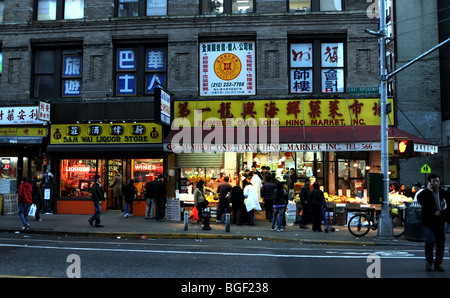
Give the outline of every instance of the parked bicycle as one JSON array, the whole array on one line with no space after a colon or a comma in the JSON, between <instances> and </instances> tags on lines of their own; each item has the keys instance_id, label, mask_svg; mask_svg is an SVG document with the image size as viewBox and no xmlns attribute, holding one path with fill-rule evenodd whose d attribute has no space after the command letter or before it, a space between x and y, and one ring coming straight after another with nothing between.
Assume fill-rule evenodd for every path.
<instances>
[{"instance_id":1,"label":"parked bicycle","mask_svg":"<svg viewBox=\"0 0 450 298\"><path fill-rule=\"evenodd\" d=\"M375 210L370 208L367 212L359 212L350 218L348 225L348 229L351 234L357 237L365 236L370 230L377 230L378 228L379 219L380 215L374 216ZM404 219L400 216L391 212L390 214L392 219L393 227L393 235L396 239L404 234L404 230L405 224Z\"/></svg>"}]
</instances>

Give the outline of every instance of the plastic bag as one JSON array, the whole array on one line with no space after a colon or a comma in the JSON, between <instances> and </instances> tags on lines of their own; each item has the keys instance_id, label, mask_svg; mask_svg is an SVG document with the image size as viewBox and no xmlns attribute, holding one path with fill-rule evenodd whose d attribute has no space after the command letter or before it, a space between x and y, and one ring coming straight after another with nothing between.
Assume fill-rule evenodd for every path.
<instances>
[{"instance_id":1,"label":"plastic bag","mask_svg":"<svg viewBox=\"0 0 450 298\"><path fill-rule=\"evenodd\" d=\"M194 206L189 217L189 219L194 220L199 220L197 207L195 206Z\"/></svg>"},{"instance_id":2,"label":"plastic bag","mask_svg":"<svg viewBox=\"0 0 450 298\"><path fill-rule=\"evenodd\" d=\"M29 210L28 215L28 216L33 217L35 216L36 210L36 204L32 204Z\"/></svg>"}]
</instances>

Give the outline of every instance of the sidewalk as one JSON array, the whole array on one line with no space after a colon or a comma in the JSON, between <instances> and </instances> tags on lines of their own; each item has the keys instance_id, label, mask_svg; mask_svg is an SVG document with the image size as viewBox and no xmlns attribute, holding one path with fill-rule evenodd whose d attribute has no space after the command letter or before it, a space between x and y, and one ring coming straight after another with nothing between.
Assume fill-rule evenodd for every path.
<instances>
[{"instance_id":1,"label":"sidewalk","mask_svg":"<svg viewBox=\"0 0 450 298\"><path fill-rule=\"evenodd\" d=\"M48 214L41 215L42 222L38 222L33 218L29 218L30 229L24 233L100 237L154 239L231 239L286 242L311 244L346 245L397 245L418 246L423 247L423 242L408 241L403 237L396 239L380 239L377 235L377 231L372 231L366 236L359 238L355 237L349 233L346 226L334 226L336 232L312 232L311 227L307 229L300 229L298 223L288 227L282 232L270 231L271 222L258 220L254 226L230 224L230 231L226 232L225 224L210 222L211 230L203 230L201 225L189 219L188 231L184 231L184 221L174 222L168 221L158 222L151 220L145 220L143 216L137 216L129 218L123 218L123 212L113 210L102 213L101 218L102 228L91 227L88 222L90 215ZM22 225L17 213L12 215L0 215L0 232L20 233Z\"/></svg>"}]
</instances>

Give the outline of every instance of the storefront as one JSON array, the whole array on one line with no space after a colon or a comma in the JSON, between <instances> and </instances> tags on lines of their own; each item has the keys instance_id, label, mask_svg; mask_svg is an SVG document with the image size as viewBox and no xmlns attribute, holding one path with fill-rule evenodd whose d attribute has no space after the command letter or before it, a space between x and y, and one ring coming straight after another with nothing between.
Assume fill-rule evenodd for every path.
<instances>
[{"instance_id":1,"label":"storefront","mask_svg":"<svg viewBox=\"0 0 450 298\"><path fill-rule=\"evenodd\" d=\"M324 99L326 100L222 101L175 102L175 120L180 120L180 129L172 131L164 141L164 150L176 156L203 155L221 156L223 160L235 160L231 167L227 169L228 174L239 181L239 173L254 166L260 172L262 166L269 167L279 181L286 181L285 172L292 167L297 175L295 194L299 193L306 177L318 182L330 202L341 204L369 204L368 177L369 173L381 173L380 115L376 112L378 99ZM437 146L427 141L392 127L389 129L390 153L393 158L397 153L399 140L409 139L414 141L416 154L437 153ZM206 174L210 173L202 158L192 158L191 169L202 168ZM181 174L178 178L181 185L177 191L184 192ZM169 164L169 169L179 167L179 164ZM214 185L214 175L209 184ZM223 162L222 170L227 163Z\"/></svg>"},{"instance_id":2,"label":"storefront","mask_svg":"<svg viewBox=\"0 0 450 298\"><path fill-rule=\"evenodd\" d=\"M160 124L152 123L123 123L104 123L88 124L56 124L51 126L51 143L47 149L52 159L56 174L56 184L55 195L57 203L56 209L57 213L74 214L92 214L92 206L90 189L97 174L101 177L105 201L102 205L102 210L115 209L123 209L123 202L114 202L113 183L117 175L122 187L132 178L137 189L137 194L134 209L134 215L144 215L146 205L145 198L145 183L154 180L160 174L164 174L165 155L162 151L162 128Z\"/></svg>"},{"instance_id":3,"label":"storefront","mask_svg":"<svg viewBox=\"0 0 450 298\"><path fill-rule=\"evenodd\" d=\"M39 106L16 106L14 107L0 107L0 193L1 199L0 203L3 207L0 214L11 214L17 212L17 191L21 177L26 177L31 182L40 180L45 169L47 159L42 149L48 133L46 121L39 120Z\"/></svg>"}]
</instances>

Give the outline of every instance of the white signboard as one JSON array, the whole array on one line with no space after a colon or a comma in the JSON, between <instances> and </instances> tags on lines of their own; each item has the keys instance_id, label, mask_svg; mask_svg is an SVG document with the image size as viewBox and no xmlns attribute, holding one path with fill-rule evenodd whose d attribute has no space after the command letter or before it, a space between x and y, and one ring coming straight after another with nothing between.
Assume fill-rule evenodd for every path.
<instances>
[{"instance_id":1,"label":"white signboard","mask_svg":"<svg viewBox=\"0 0 450 298\"><path fill-rule=\"evenodd\" d=\"M39 120L48 121L50 121L50 104L45 102L40 101L39 106L39 117L38 115Z\"/></svg>"},{"instance_id":2,"label":"white signboard","mask_svg":"<svg viewBox=\"0 0 450 298\"><path fill-rule=\"evenodd\" d=\"M200 43L200 55L199 59L200 63L200 96L206 96L243 95L256 95L255 42L251 41L226 41L224 42L214 42Z\"/></svg>"},{"instance_id":3,"label":"white signboard","mask_svg":"<svg viewBox=\"0 0 450 298\"><path fill-rule=\"evenodd\" d=\"M12 125L33 124L44 124L44 121L39 120L39 106L13 106L11 107L0 107L0 125Z\"/></svg>"}]
</instances>

